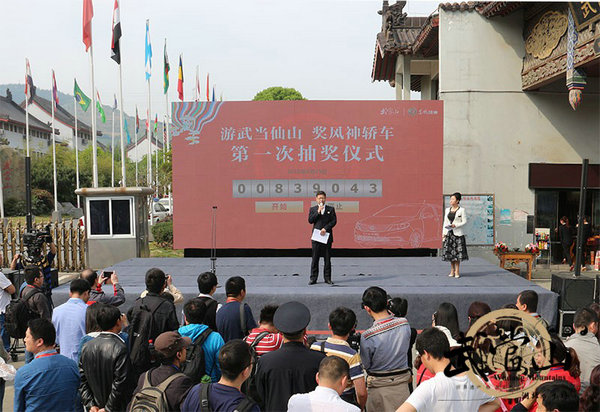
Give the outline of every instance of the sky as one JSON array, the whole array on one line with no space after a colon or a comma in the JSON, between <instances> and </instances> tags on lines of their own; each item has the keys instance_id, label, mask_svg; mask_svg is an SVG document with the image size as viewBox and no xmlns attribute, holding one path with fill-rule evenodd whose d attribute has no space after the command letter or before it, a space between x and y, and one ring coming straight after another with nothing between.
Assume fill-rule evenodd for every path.
<instances>
[{"instance_id":1,"label":"sky","mask_svg":"<svg viewBox=\"0 0 600 412\"><path fill-rule=\"evenodd\" d=\"M376 35L381 30L381 1L369 0L171 0L120 0L122 35L121 44L124 110L130 115L134 114L136 104L144 114L148 103L148 87L144 73L144 44L146 19L150 19L150 36L153 50L152 75L150 83L152 112L163 116L166 104L163 88L163 52L165 37L171 70L168 96L171 101L177 99L177 77L179 54L183 55L185 100L192 100L197 65L199 69L202 96L206 95L206 72L210 73L211 86L215 86L217 99L222 94L224 100L235 101L251 100L258 91L271 86L294 87L310 100L395 100L394 89L384 82L370 82ZM82 42L82 0L21 0L0 2L2 67L0 71L0 83L24 83L25 57L29 58L35 86L45 89L51 89L51 69L55 70L59 91L72 94L74 76L88 97L91 89L89 56ZM111 104L113 93L118 93L118 66L110 57L111 28L114 0L93 0L94 16L92 25L95 85L104 104ZM409 1L404 10L411 16L427 16L437 8L438 2L426 1Z\"/></svg>"}]
</instances>

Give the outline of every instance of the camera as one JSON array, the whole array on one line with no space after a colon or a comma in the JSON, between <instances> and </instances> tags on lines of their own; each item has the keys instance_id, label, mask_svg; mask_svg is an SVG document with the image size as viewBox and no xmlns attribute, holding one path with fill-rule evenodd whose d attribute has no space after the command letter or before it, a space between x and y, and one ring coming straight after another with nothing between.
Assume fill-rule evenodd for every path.
<instances>
[{"instance_id":1,"label":"camera","mask_svg":"<svg viewBox=\"0 0 600 412\"><path fill-rule=\"evenodd\" d=\"M352 330L347 340L347 342L351 348L357 351L358 353L360 346L360 342L361 334L357 332L355 331L357 330Z\"/></svg>"},{"instance_id":2,"label":"camera","mask_svg":"<svg viewBox=\"0 0 600 412\"><path fill-rule=\"evenodd\" d=\"M43 243L52 243L52 238L50 230L50 225L47 225L43 230L39 229L32 230L23 234L24 255L25 261L29 264L39 264L43 259L42 253Z\"/></svg>"}]
</instances>

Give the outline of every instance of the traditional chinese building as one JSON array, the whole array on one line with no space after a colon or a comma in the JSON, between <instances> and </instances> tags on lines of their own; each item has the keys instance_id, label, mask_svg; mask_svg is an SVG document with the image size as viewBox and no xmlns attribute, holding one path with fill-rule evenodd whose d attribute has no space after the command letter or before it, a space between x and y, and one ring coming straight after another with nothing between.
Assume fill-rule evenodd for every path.
<instances>
[{"instance_id":1,"label":"traditional chinese building","mask_svg":"<svg viewBox=\"0 0 600 412\"><path fill-rule=\"evenodd\" d=\"M0 144L21 151L26 151L26 115L25 110L13 101L11 92L7 89L7 97L0 96ZM31 156L41 155L48 152L48 149L51 144L51 128L45 123L40 120L30 113L29 115L30 151Z\"/></svg>"},{"instance_id":2,"label":"traditional chinese building","mask_svg":"<svg viewBox=\"0 0 600 412\"><path fill-rule=\"evenodd\" d=\"M63 143L69 146L69 148L74 149L75 129L75 117L60 105L57 105L55 111L54 125L56 132L55 139L57 144ZM52 118L52 102L35 94L32 102L29 107L30 115L34 115L43 122L51 126ZM81 151L87 148L91 143L91 128L78 118L77 126L78 150ZM25 102L21 102L21 107L24 107ZM102 136L102 132L98 132L98 136Z\"/></svg>"},{"instance_id":3,"label":"traditional chinese building","mask_svg":"<svg viewBox=\"0 0 600 412\"><path fill-rule=\"evenodd\" d=\"M144 130L144 135L138 137L138 141L137 148L134 142L132 142L126 146L126 156L131 160L135 162L141 161L148 153L148 147L149 141L147 138L147 132L148 131ZM150 149L152 154L156 153L159 150L163 150L163 142L155 136L152 136L150 145Z\"/></svg>"},{"instance_id":4,"label":"traditional chinese building","mask_svg":"<svg viewBox=\"0 0 600 412\"><path fill-rule=\"evenodd\" d=\"M536 228L549 228L553 234L561 216L568 216L572 222L577 218L582 158L590 159L586 214L591 215L594 226L600 227L600 83L600 6L598 2L570 3L530 2L477 2L440 4L437 10L427 18L409 17L403 10L405 2L388 3L384 0L382 10L382 28L377 35L372 80L389 82L396 90L396 99L410 100L412 92L421 92L421 99L439 99L444 101L444 193L459 191L465 194L495 194L495 239L520 248L533 240L532 228L527 226L527 216L534 216L533 223ZM483 248L480 253L486 255L491 248ZM500 210L505 218L499 222Z\"/></svg>"}]
</instances>

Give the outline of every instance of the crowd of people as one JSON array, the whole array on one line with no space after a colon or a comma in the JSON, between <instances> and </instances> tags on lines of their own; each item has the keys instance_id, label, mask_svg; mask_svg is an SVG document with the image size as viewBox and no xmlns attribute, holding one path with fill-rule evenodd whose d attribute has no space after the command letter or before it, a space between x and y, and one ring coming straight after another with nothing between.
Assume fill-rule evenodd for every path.
<instances>
[{"instance_id":1,"label":"crowd of people","mask_svg":"<svg viewBox=\"0 0 600 412\"><path fill-rule=\"evenodd\" d=\"M305 305L295 301L261 307L258 324L249 305L244 302L247 293L244 279L236 275L225 282L226 302L219 302L213 297L219 283L215 274L208 272L198 275L198 296L186 301L168 276L161 269L151 268L145 275L145 290L124 315L119 308L126 300L116 272L109 275L85 269L70 285L70 300L53 309L41 289L45 276L39 266L26 266L24 270L26 285L20 293L24 316L29 318L24 332L25 364L17 370L14 379L14 411L21 411L207 411L445 411L600 411L600 381L599 304L578 310L574 319L574 334L565 340L551 333L550 354L541 350L539 340L535 361L542 371L542 365L551 365L538 379L546 381L518 399L494 398L474 384L452 355L463 341L464 333L459 328L459 314L452 303L442 302L432 317L432 326L419 332L410 326L407 300L391 297L380 287L369 287L363 292L361 307L374 322L358 335L356 313L349 307L332 308L328 321L330 337L317 341L307 333L312 314ZM537 311L538 295L527 289L504 307L522 311L543 323ZM492 310L486 302L473 302L466 315L470 325ZM509 376L489 375L486 379L497 387L509 381ZM184 303L181 322L175 303ZM110 282L113 292L105 293L102 286ZM497 324L497 330L508 330L511 326ZM1 293L10 293L8 286Z\"/></svg>"}]
</instances>

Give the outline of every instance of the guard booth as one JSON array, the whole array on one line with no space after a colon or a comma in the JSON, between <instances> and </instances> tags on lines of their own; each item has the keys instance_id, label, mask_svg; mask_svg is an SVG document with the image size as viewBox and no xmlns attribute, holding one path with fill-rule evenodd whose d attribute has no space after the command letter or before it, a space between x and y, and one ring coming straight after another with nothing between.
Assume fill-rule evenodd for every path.
<instances>
[{"instance_id":1,"label":"guard booth","mask_svg":"<svg viewBox=\"0 0 600 412\"><path fill-rule=\"evenodd\" d=\"M147 205L148 197L154 193L153 188L143 187L113 187L109 188L79 188L74 192L84 198L84 222L86 234L87 251L86 255L87 265L92 268L104 268L125 260L136 257L149 257L149 248L148 209Z\"/></svg>"}]
</instances>

